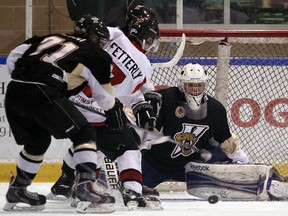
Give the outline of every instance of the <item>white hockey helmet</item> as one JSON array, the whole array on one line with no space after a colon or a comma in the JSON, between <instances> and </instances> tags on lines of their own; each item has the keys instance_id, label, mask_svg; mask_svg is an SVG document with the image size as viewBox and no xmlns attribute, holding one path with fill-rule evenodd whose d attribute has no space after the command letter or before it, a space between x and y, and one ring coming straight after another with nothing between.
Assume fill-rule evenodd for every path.
<instances>
[{"instance_id":1,"label":"white hockey helmet","mask_svg":"<svg viewBox=\"0 0 288 216\"><path fill-rule=\"evenodd\" d=\"M200 108L200 105L206 101L207 100L206 93L207 84L208 78L207 73L201 65L189 63L189 64L185 65L180 73L177 78L178 80L178 86L179 90L185 94L185 97L189 106L192 110L196 110Z\"/></svg>"}]
</instances>

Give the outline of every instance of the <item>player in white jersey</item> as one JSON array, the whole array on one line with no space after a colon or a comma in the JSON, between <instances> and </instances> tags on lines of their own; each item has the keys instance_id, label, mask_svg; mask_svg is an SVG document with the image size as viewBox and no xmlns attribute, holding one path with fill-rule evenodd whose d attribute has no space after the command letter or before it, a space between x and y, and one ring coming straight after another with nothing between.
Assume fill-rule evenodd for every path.
<instances>
[{"instance_id":1,"label":"player in white jersey","mask_svg":"<svg viewBox=\"0 0 288 216\"><path fill-rule=\"evenodd\" d=\"M115 89L115 94L119 99L125 106L133 109L137 103L141 102L146 103L144 96L145 93L150 92L154 90L154 86L150 80L152 73L152 69L151 64L146 55L135 47L125 35L121 30L115 27L108 27L110 35L110 41L105 49L109 54L112 57L113 63L112 75L111 82ZM87 103L87 100L91 100L89 96L89 89L87 88L79 94L70 98L74 103L81 104L82 108L80 107L82 113L84 113L87 118L90 122L102 122L105 117L100 115L95 115L95 112L91 111L89 107L84 108L82 107L93 103L93 108L99 111L101 108L95 101Z\"/></svg>"},{"instance_id":2,"label":"player in white jersey","mask_svg":"<svg viewBox=\"0 0 288 216\"><path fill-rule=\"evenodd\" d=\"M153 103L160 103L161 99L159 94L152 92L154 88L150 80L152 69L151 65L144 53L148 51L157 50L159 41L159 30L156 17L150 9L143 6L136 6L128 15L129 18L128 27L131 42L119 28L109 28L110 37L110 41L105 48L112 58L113 62L113 75L111 82L115 89L115 96L117 95L124 105L132 109L136 117L138 125L153 130L155 122L155 114L152 105L146 101ZM112 161L117 160L119 171L119 178L122 184L122 194L125 206L131 207L135 204L140 207L145 207L147 203L141 195L142 191L141 154L138 147L140 143L140 139L134 129L128 126L120 130L112 130L105 126L105 117L103 111L96 102L90 96L88 85L82 92L77 95L69 98L73 103L78 105L79 110L83 113L88 120L95 128L98 138L97 137L98 148ZM73 150L71 147L64 160L62 175L56 183L52 186L51 190L52 194L69 196L71 187L74 179L74 171ZM62 184L67 187L61 187Z\"/></svg>"}]
</instances>

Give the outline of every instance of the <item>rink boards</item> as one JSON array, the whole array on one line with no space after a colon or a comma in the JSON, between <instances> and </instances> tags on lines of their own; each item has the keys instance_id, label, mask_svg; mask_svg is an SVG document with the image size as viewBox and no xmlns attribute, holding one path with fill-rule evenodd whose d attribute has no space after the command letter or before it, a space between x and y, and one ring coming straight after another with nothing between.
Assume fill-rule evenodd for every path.
<instances>
[{"instance_id":1,"label":"rink boards","mask_svg":"<svg viewBox=\"0 0 288 216\"><path fill-rule=\"evenodd\" d=\"M23 148L16 145L10 130L6 117L4 108L4 101L5 91L7 86L10 79L5 63L6 63L6 57L0 57L0 117L0 140L1 145L0 160L0 182L4 181L5 182L9 181L9 172L12 171L15 173L15 169L16 159L20 150ZM55 181L59 176L61 172L61 165L62 159L66 151L66 149L70 147L71 143L69 140L63 140L57 141L53 139L52 143L45 156L45 162L42 166L39 173L34 181L42 182L46 182ZM287 166L287 170L288 168L287 164L278 163L280 164L272 164L275 166ZM268 58L267 61L262 61L262 64L266 62L268 66L271 63ZM288 60L285 58L281 64L287 64ZM260 140L264 137L260 134L258 139ZM213 67L217 61L211 63ZM162 59L164 62L170 59ZM208 62L197 62L203 64ZM233 64L237 64L237 62L232 62ZM184 62L181 60L180 65ZM261 142L258 143L261 145ZM273 152L270 153L273 154Z\"/></svg>"}]
</instances>

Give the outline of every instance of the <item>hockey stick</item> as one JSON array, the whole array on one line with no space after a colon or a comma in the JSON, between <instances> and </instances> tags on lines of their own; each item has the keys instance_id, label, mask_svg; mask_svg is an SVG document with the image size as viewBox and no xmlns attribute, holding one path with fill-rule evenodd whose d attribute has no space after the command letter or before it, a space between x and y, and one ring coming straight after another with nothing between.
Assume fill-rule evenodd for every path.
<instances>
[{"instance_id":1,"label":"hockey stick","mask_svg":"<svg viewBox=\"0 0 288 216\"><path fill-rule=\"evenodd\" d=\"M148 149L153 145L162 144L166 142L169 142L178 146L187 148L187 147L185 144L179 141L175 140L169 136L166 136L158 132L156 132L144 129L132 124L128 124L129 126L134 128L139 135L140 135L139 131L143 134L141 139L142 141L141 146L140 144L140 149ZM203 151L194 146L189 146L188 148L189 148L194 152L200 153ZM146 137L146 142L145 140Z\"/></svg>"},{"instance_id":2,"label":"hockey stick","mask_svg":"<svg viewBox=\"0 0 288 216\"><path fill-rule=\"evenodd\" d=\"M152 63L152 65L153 69L158 68L168 67L172 67L176 65L181 58L182 55L184 51L186 43L186 37L184 33L182 35L181 42L178 48L176 53L172 59L170 61L162 63Z\"/></svg>"},{"instance_id":3,"label":"hockey stick","mask_svg":"<svg viewBox=\"0 0 288 216\"><path fill-rule=\"evenodd\" d=\"M150 146L153 145L161 144L165 142L169 142L179 146L182 147L188 147L183 143L175 140L169 136L166 136L158 132L151 131L140 127L136 125L129 123L127 123L127 125L135 129L137 133L138 133L140 137L142 142L140 146L140 149L147 148L149 149ZM74 101L69 101L74 105L92 112L94 113L105 117L105 114L104 114L99 111L95 109L92 109L90 106L88 107ZM199 152L199 149L193 146L189 147L195 152ZM142 137L141 135L142 133Z\"/></svg>"},{"instance_id":4,"label":"hockey stick","mask_svg":"<svg viewBox=\"0 0 288 216\"><path fill-rule=\"evenodd\" d=\"M145 149L150 148L151 145L155 145L164 143L165 142L169 142L173 143L177 145L183 145L183 144L173 139L169 136L165 136L162 134L158 132L152 131L139 127L136 125L129 123L128 124L128 125L136 130L136 131L139 135L142 141L141 146L140 144L140 149Z\"/></svg>"},{"instance_id":5,"label":"hockey stick","mask_svg":"<svg viewBox=\"0 0 288 216\"><path fill-rule=\"evenodd\" d=\"M143 134L142 137L140 137L142 141L140 148L148 147L150 145L155 145L160 144L165 142L169 142L182 147L185 147L184 143L177 141L173 139L169 136L165 136L162 134L161 133L148 130L145 129L133 124L129 123L127 123L128 126L134 128L139 135L139 133ZM77 106L90 111L94 113L105 117L105 114L104 114L99 111L95 109L92 109L90 106L88 107L74 101L69 101L75 106ZM149 141L147 138L149 135Z\"/></svg>"},{"instance_id":6,"label":"hockey stick","mask_svg":"<svg viewBox=\"0 0 288 216\"><path fill-rule=\"evenodd\" d=\"M187 148L187 146L183 143L175 140L169 136L166 136L158 132L151 131L140 127L136 125L129 123L127 123L127 125L135 129L136 131L140 137L142 142L141 141L140 149L145 149L143 148L149 149L151 145L155 145L164 143L165 142L169 142L179 146ZM92 109L90 106L88 107L74 101L69 101L74 105L92 112L94 113L105 117L105 114L104 114L99 111L95 109ZM190 146L190 148L195 152L197 152L202 151L194 146Z\"/></svg>"},{"instance_id":7,"label":"hockey stick","mask_svg":"<svg viewBox=\"0 0 288 216\"><path fill-rule=\"evenodd\" d=\"M140 149L145 148L149 148L150 145L160 144L165 142L169 142L173 143L177 145L184 146L184 144L177 141L176 141L169 136L164 136L163 134L156 132L144 129L145 128L141 128L136 125L129 123L127 123L127 125L135 129L137 133L138 133L142 141L142 144L140 145ZM74 101L69 100L74 105L92 112L94 113L105 117L105 115L99 111L95 109L92 109L90 106L88 107ZM140 135L140 134L142 134L142 138ZM146 138L149 137L149 140Z\"/></svg>"}]
</instances>

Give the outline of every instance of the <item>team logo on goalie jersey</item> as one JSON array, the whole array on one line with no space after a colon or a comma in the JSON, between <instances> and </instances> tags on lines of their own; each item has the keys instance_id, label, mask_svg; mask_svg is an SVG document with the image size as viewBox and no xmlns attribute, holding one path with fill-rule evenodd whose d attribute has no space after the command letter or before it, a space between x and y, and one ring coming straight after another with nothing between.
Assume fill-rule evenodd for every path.
<instances>
[{"instance_id":1,"label":"team logo on goalie jersey","mask_svg":"<svg viewBox=\"0 0 288 216\"><path fill-rule=\"evenodd\" d=\"M184 123L182 124L183 128L182 131L175 134L174 137L175 140L183 143L185 145L183 146L178 146L180 145L175 146L175 147L171 155L171 158L175 158L181 155L184 156L188 156L192 154L198 150L196 146L197 143L200 138L209 128L209 126L205 125L200 125L194 124Z\"/></svg>"},{"instance_id":2,"label":"team logo on goalie jersey","mask_svg":"<svg viewBox=\"0 0 288 216\"><path fill-rule=\"evenodd\" d=\"M175 115L179 118L183 118L185 116L186 112L184 108L185 107L179 106L175 109Z\"/></svg>"}]
</instances>

